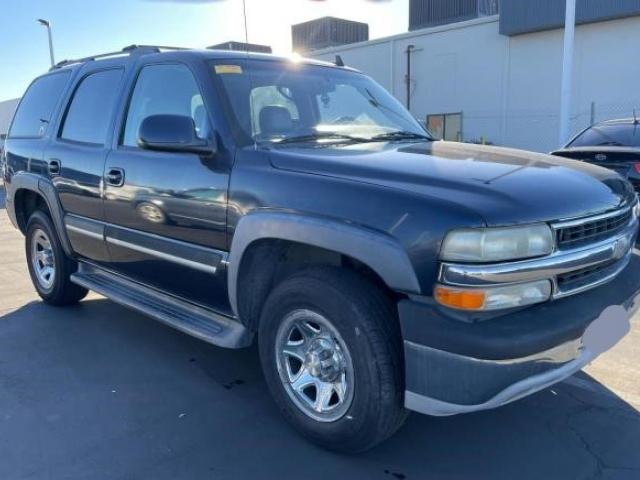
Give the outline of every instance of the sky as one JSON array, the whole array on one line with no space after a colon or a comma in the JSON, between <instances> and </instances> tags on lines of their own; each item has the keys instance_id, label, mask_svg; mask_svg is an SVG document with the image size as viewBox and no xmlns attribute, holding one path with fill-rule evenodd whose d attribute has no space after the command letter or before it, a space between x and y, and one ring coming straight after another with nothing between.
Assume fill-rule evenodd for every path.
<instances>
[{"instance_id":1,"label":"sky","mask_svg":"<svg viewBox=\"0 0 640 480\"><path fill-rule=\"evenodd\" d=\"M43 17L51 22L56 62L64 59L81 57L120 49L130 44L151 44L200 48L231 40L245 41L242 0L0 0L0 101L20 97L32 79L49 68L49 54L46 30L35 21ZM377 38L408 31L408 0L246 0L248 35L249 42L271 45L276 54L291 54L291 25L328 15L369 23L370 38Z\"/></svg>"}]
</instances>

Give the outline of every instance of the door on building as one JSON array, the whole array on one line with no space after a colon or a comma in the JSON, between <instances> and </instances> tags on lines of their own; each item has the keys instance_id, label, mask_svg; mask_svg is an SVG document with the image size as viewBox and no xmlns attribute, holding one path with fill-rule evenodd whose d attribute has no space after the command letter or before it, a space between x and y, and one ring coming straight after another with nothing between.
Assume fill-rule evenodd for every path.
<instances>
[{"instance_id":1,"label":"door on building","mask_svg":"<svg viewBox=\"0 0 640 480\"><path fill-rule=\"evenodd\" d=\"M450 141L463 141L462 128L462 112L457 113L437 114L432 114L427 116L427 127L432 134L437 138Z\"/></svg>"}]
</instances>

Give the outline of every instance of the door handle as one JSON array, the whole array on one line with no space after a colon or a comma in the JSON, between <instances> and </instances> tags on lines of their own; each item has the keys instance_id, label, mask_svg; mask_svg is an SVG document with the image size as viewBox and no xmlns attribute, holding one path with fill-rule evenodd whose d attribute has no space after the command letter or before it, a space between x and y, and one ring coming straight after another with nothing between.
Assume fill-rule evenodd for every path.
<instances>
[{"instance_id":1,"label":"door handle","mask_svg":"<svg viewBox=\"0 0 640 480\"><path fill-rule=\"evenodd\" d=\"M61 164L60 160L56 159L50 159L47 166L48 170L48 173L52 176L56 176L60 175L61 171Z\"/></svg>"},{"instance_id":2,"label":"door handle","mask_svg":"<svg viewBox=\"0 0 640 480\"><path fill-rule=\"evenodd\" d=\"M124 185L125 173L123 169L119 168L110 168L107 172L105 176L106 183L111 186L120 187Z\"/></svg>"}]
</instances>

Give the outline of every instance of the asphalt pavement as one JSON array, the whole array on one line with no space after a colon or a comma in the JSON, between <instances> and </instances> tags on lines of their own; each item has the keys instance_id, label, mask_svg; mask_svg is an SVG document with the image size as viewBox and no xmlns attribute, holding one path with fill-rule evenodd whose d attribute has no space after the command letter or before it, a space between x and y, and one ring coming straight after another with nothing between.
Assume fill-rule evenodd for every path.
<instances>
[{"instance_id":1,"label":"asphalt pavement","mask_svg":"<svg viewBox=\"0 0 640 480\"><path fill-rule=\"evenodd\" d=\"M413 414L394 438L365 454L350 456L328 453L306 442L281 419L268 394L255 349L236 351L215 348L95 295L72 308L50 308L39 301L28 279L22 236L9 224L0 192L0 479L295 479L471 479L640 479L640 326L634 317L631 332L620 344L570 380L498 410L446 418L435 418Z\"/></svg>"}]
</instances>

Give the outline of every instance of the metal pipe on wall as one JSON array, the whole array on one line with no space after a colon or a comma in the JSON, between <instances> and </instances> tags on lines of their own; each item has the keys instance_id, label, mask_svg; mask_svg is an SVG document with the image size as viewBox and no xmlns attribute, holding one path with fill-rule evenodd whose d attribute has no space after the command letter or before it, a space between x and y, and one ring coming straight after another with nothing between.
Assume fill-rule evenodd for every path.
<instances>
[{"instance_id":1,"label":"metal pipe on wall","mask_svg":"<svg viewBox=\"0 0 640 480\"><path fill-rule=\"evenodd\" d=\"M411 54L415 47L413 44L407 46L407 48L405 51L407 59L407 69L405 78L406 86L406 107L410 112L411 96Z\"/></svg>"}]
</instances>

